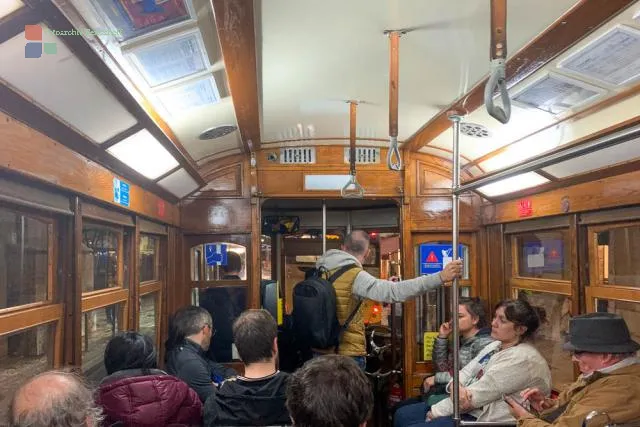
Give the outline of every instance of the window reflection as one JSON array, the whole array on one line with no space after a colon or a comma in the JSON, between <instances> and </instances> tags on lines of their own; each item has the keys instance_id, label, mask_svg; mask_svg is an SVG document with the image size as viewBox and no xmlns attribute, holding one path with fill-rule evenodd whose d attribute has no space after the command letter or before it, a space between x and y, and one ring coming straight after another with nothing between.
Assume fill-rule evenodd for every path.
<instances>
[{"instance_id":1,"label":"window reflection","mask_svg":"<svg viewBox=\"0 0 640 427\"><path fill-rule=\"evenodd\" d=\"M139 266L140 282L154 281L159 280L159 240L156 236L141 235L140 240L140 253Z\"/></svg>"},{"instance_id":2,"label":"window reflection","mask_svg":"<svg viewBox=\"0 0 640 427\"><path fill-rule=\"evenodd\" d=\"M615 228L598 233L597 238L598 249L597 253L598 257L598 270L600 283L607 285L614 285L634 287L640 287L640 226L636 225L632 226Z\"/></svg>"},{"instance_id":3,"label":"window reflection","mask_svg":"<svg viewBox=\"0 0 640 427\"><path fill-rule=\"evenodd\" d=\"M150 336L155 344L156 343L157 317L157 307L158 293L150 293L152 294L147 294L140 297L139 328L140 333Z\"/></svg>"},{"instance_id":4,"label":"window reflection","mask_svg":"<svg viewBox=\"0 0 640 427\"><path fill-rule=\"evenodd\" d=\"M247 252L245 247L241 245L225 242L215 242L196 246L191 248L191 277L193 281L247 280L247 275L246 260Z\"/></svg>"},{"instance_id":5,"label":"window reflection","mask_svg":"<svg viewBox=\"0 0 640 427\"><path fill-rule=\"evenodd\" d=\"M88 292L118 286L118 257L119 255L121 234L115 230L100 226L87 224L83 228L82 253L82 286L83 292Z\"/></svg>"},{"instance_id":6,"label":"window reflection","mask_svg":"<svg viewBox=\"0 0 640 427\"><path fill-rule=\"evenodd\" d=\"M554 388L562 390L569 386L574 380L573 363L569 352L563 351L562 346L569 331L569 321L571 317L572 301L568 296L525 290L518 290L517 297L527 301L533 306L543 308L547 318L536 333L535 346L546 359L550 366Z\"/></svg>"},{"instance_id":7,"label":"window reflection","mask_svg":"<svg viewBox=\"0 0 640 427\"><path fill-rule=\"evenodd\" d=\"M516 237L516 242L518 253L518 276L523 277L538 278L556 280L571 280L570 257L570 242L568 230L557 230L559 231L540 232L523 234Z\"/></svg>"},{"instance_id":8,"label":"window reflection","mask_svg":"<svg viewBox=\"0 0 640 427\"><path fill-rule=\"evenodd\" d=\"M247 307L247 287L218 287L214 288L200 289L198 295L198 302L200 306L208 310L211 314L216 332L208 352L210 358L220 363L233 361L233 354L232 345L233 341L232 326L235 320Z\"/></svg>"},{"instance_id":9,"label":"window reflection","mask_svg":"<svg viewBox=\"0 0 640 427\"><path fill-rule=\"evenodd\" d=\"M48 324L31 328L23 331L0 337L0 419L4 420L11 399L16 389L29 377L54 368L53 354L54 342L53 336L54 324Z\"/></svg>"},{"instance_id":10,"label":"window reflection","mask_svg":"<svg viewBox=\"0 0 640 427\"><path fill-rule=\"evenodd\" d=\"M82 314L81 322L82 344L82 369L85 376L91 381L96 383L106 376L106 372L104 366L104 352L107 342L121 330L120 320L121 308L119 304L109 306L90 311Z\"/></svg>"},{"instance_id":11,"label":"window reflection","mask_svg":"<svg viewBox=\"0 0 640 427\"><path fill-rule=\"evenodd\" d=\"M53 280L51 272L53 259L52 243L50 237L52 230L52 225L44 221L2 208L0 208L0 309L18 306L46 300L50 297L49 292L49 283Z\"/></svg>"}]
</instances>

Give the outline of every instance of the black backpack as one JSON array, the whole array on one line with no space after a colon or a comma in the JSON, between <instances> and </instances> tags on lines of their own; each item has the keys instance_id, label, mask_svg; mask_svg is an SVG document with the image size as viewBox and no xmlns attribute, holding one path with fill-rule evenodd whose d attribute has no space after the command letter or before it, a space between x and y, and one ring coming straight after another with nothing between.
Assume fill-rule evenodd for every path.
<instances>
[{"instance_id":1,"label":"black backpack","mask_svg":"<svg viewBox=\"0 0 640 427\"><path fill-rule=\"evenodd\" d=\"M353 319L364 300L360 300L348 317L344 325L340 325L337 316L337 301L335 289L333 284L338 278L351 269L358 268L357 264L352 264L340 268L327 279L328 272L324 269L315 269L308 272L306 278L295 286L293 290L293 307L292 317L294 333L299 343L307 347L319 349L327 349L333 347L336 354L341 336Z\"/></svg>"}]
</instances>

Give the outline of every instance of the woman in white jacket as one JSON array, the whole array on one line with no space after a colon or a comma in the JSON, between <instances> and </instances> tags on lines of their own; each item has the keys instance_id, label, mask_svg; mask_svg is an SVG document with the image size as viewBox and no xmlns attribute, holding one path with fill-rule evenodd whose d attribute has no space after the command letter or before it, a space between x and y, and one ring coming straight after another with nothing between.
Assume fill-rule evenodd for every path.
<instances>
[{"instance_id":1,"label":"woman in white jacket","mask_svg":"<svg viewBox=\"0 0 640 427\"><path fill-rule=\"evenodd\" d=\"M520 391L535 386L548 395L551 389L551 374L546 360L529 342L545 318L544 311L532 307L528 302L521 300L506 300L496 306L491 336L497 341L488 345L468 364L460 372L460 407L463 420L492 421L515 421L503 399L504 395L511 397L521 403ZM431 427L452 425L453 405L451 398L447 398L431 407L426 416L426 421L415 423ZM451 381L446 390L451 393Z\"/></svg>"}]
</instances>

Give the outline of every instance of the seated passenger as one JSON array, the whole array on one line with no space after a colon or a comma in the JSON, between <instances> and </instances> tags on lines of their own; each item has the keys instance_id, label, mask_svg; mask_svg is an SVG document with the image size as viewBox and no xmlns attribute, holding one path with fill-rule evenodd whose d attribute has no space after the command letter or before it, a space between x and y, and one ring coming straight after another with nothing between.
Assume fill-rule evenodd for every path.
<instances>
[{"instance_id":1,"label":"seated passenger","mask_svg":"<svg viewBox=\"0 0 640 427\"><path fill-rule=\"evenodd\" d=\"M105 348L104 363L108 376L104 378L99 387L97 401L106 415L106 426L117 423L122 426L154 426L175 424L180 425L199 425L202 420L202 404L196 392L181 380L157 369L157 354L150 337L134 332L126 332L111 339Z\"/></svg>"},{"instance_id":2,"label":"seated passenger","mask_svg":"<svg viewBox=\"0 0 640 427\"><path fill-rule=\"evenodd\" d=\"M169 322L169 336L166 343L166 352L165 359L167 372L181 379L197 392L200 399L203 403L213 393L216 385L226 378L237 375L234 370L215 363L206 357L206 352L210 345L214 331L211 316L207 310L196 306L187 306L177 311Z\"/></svg>"},{"instance_id":3,"label":"seated passenger","mask_svg":"<svg viewBox=\"0 0 640 427\"><path fill-rule=\"evenodd\" d=\"M207 399L204 409L205 426L223 425L228 426L281 425L290 423L289 415L285 406L287 382L290 374L279 371L277 367L278 352L277 348L277 325L273 317L265 310L247 310L233 324L233 336L238 352L244 364L244 375L226 379L215 392Z\"/></svg>"},{"instance_id":4,"label":"seated passenger","mask_svg":"<svg viewBox=\"0 0 640 427\"><path fill-rule=\"evenodd\" d=\"M92 392L83 382L80 378L73 374L59 371L50 371L37 375L30 379L16 391L9 408L9 421L11 426L20 427L37 426L78 427L80 426L95 427L101 426L102 414L100 407L95 404Z\"/></svg>"},{"instance_id":5,"label":"seated passenger","mask_svg":"<svg viewBox=\"0 0 640 427\"><path fill-rule=\"evenodd\" d=\"M446 386L452 378L451 372L453 365L453 355L449 337L452 331L450 322L445 322L440 327L439 335L434 339L433 358L436 374L424 379L423 386L424 394L422 398L408 399L396 405L396 411L402 411L399 419L406 419L405 413L409 411L424 416L430 406L448 397L445 391ZM487 321L484 306L479 298L460 298L458 313L460 334L459 365L461 369L477 356L484 347L494 341ZM402 409L410 405L415 405L410 408Z\"/></svg>"},{"instance_id":6,"label":"seated passenger","mask_svg":"<svg viewBox=\"0 0 640 427\"><path fill-rule=\"evenodd\" d=\"M574 361L578 363L581 374L576 382L561 394L557 400L548 399L539 389L528 389L522 392L522 396L529 401L535 415L518 406L508 398L512 406L512 412L518 419L518 426L525 427L580 427L589 413L595 410L602 415L593 418L590 427L603 427L606 423L617 424L640 425L640 360L636 357L640 344L632 340L624 319L617 315L608 313L593 313L571 318L568 339L564 346L565 350L572 352Z\"/></svg>"},{"instance_id":7,"label":"seated passenger","mask_svg":"<svg viewBox=\"0 0 640 427\"><path fill-rule=\"evenodd\" d=\"M287 405L294 427L365 427L372 414L374 400L370 381L354 360L350 357L338 355L325 355L307 361L304 365L291 376L287 390Z\"/></svg>"},{"instance_id":8,"label":"seated passenger","mask_svg":"<svg viewBox=\"0 0 640 427\"><path fill-rule=\"evenodd\" d=\"M542 320L543 312L538 313L528 302L521 300L506 300L497 305L492 323L492 336L496 341L488 345L469 363L460 372L460 407L463 420L492 421L515 421L510 412L510 407L503 399L503 395L519 396L520 392L528 388L538 387L546 396L551 392L551 374L546 360L528 341L532 339ZM425 416L430 426L452 426L453 403L450 397L432 406ZM426 424L423 419L421 424L414 413L412 419L399 420L398 425ZM451 392L451 382L446 391ZM396 417L400 415L399 410Z\"/></svg>"}]
</instances>

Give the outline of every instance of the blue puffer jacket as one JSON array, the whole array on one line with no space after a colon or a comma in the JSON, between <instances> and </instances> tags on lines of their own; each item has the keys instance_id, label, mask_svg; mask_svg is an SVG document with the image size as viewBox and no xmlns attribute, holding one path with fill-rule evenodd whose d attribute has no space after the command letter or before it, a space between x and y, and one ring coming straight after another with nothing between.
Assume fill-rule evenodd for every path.
<instances>
[{"instance_id":1,"label":"blue puffer jacket","mask_svg":"<svg viewBox=\"0 0 640 427\"><path fill-rule=\"evenodd\" d=\"M435 379L436 384L447 384L452 378L453 355L451 351L450 340L436 337L434 341L433 358L436 370ZM460 348L459 353L460 369L476 357L484 347L494 341L491 337L491 328L482 328L472 337L460 339Z\"/></svg>"}]
</instances>

